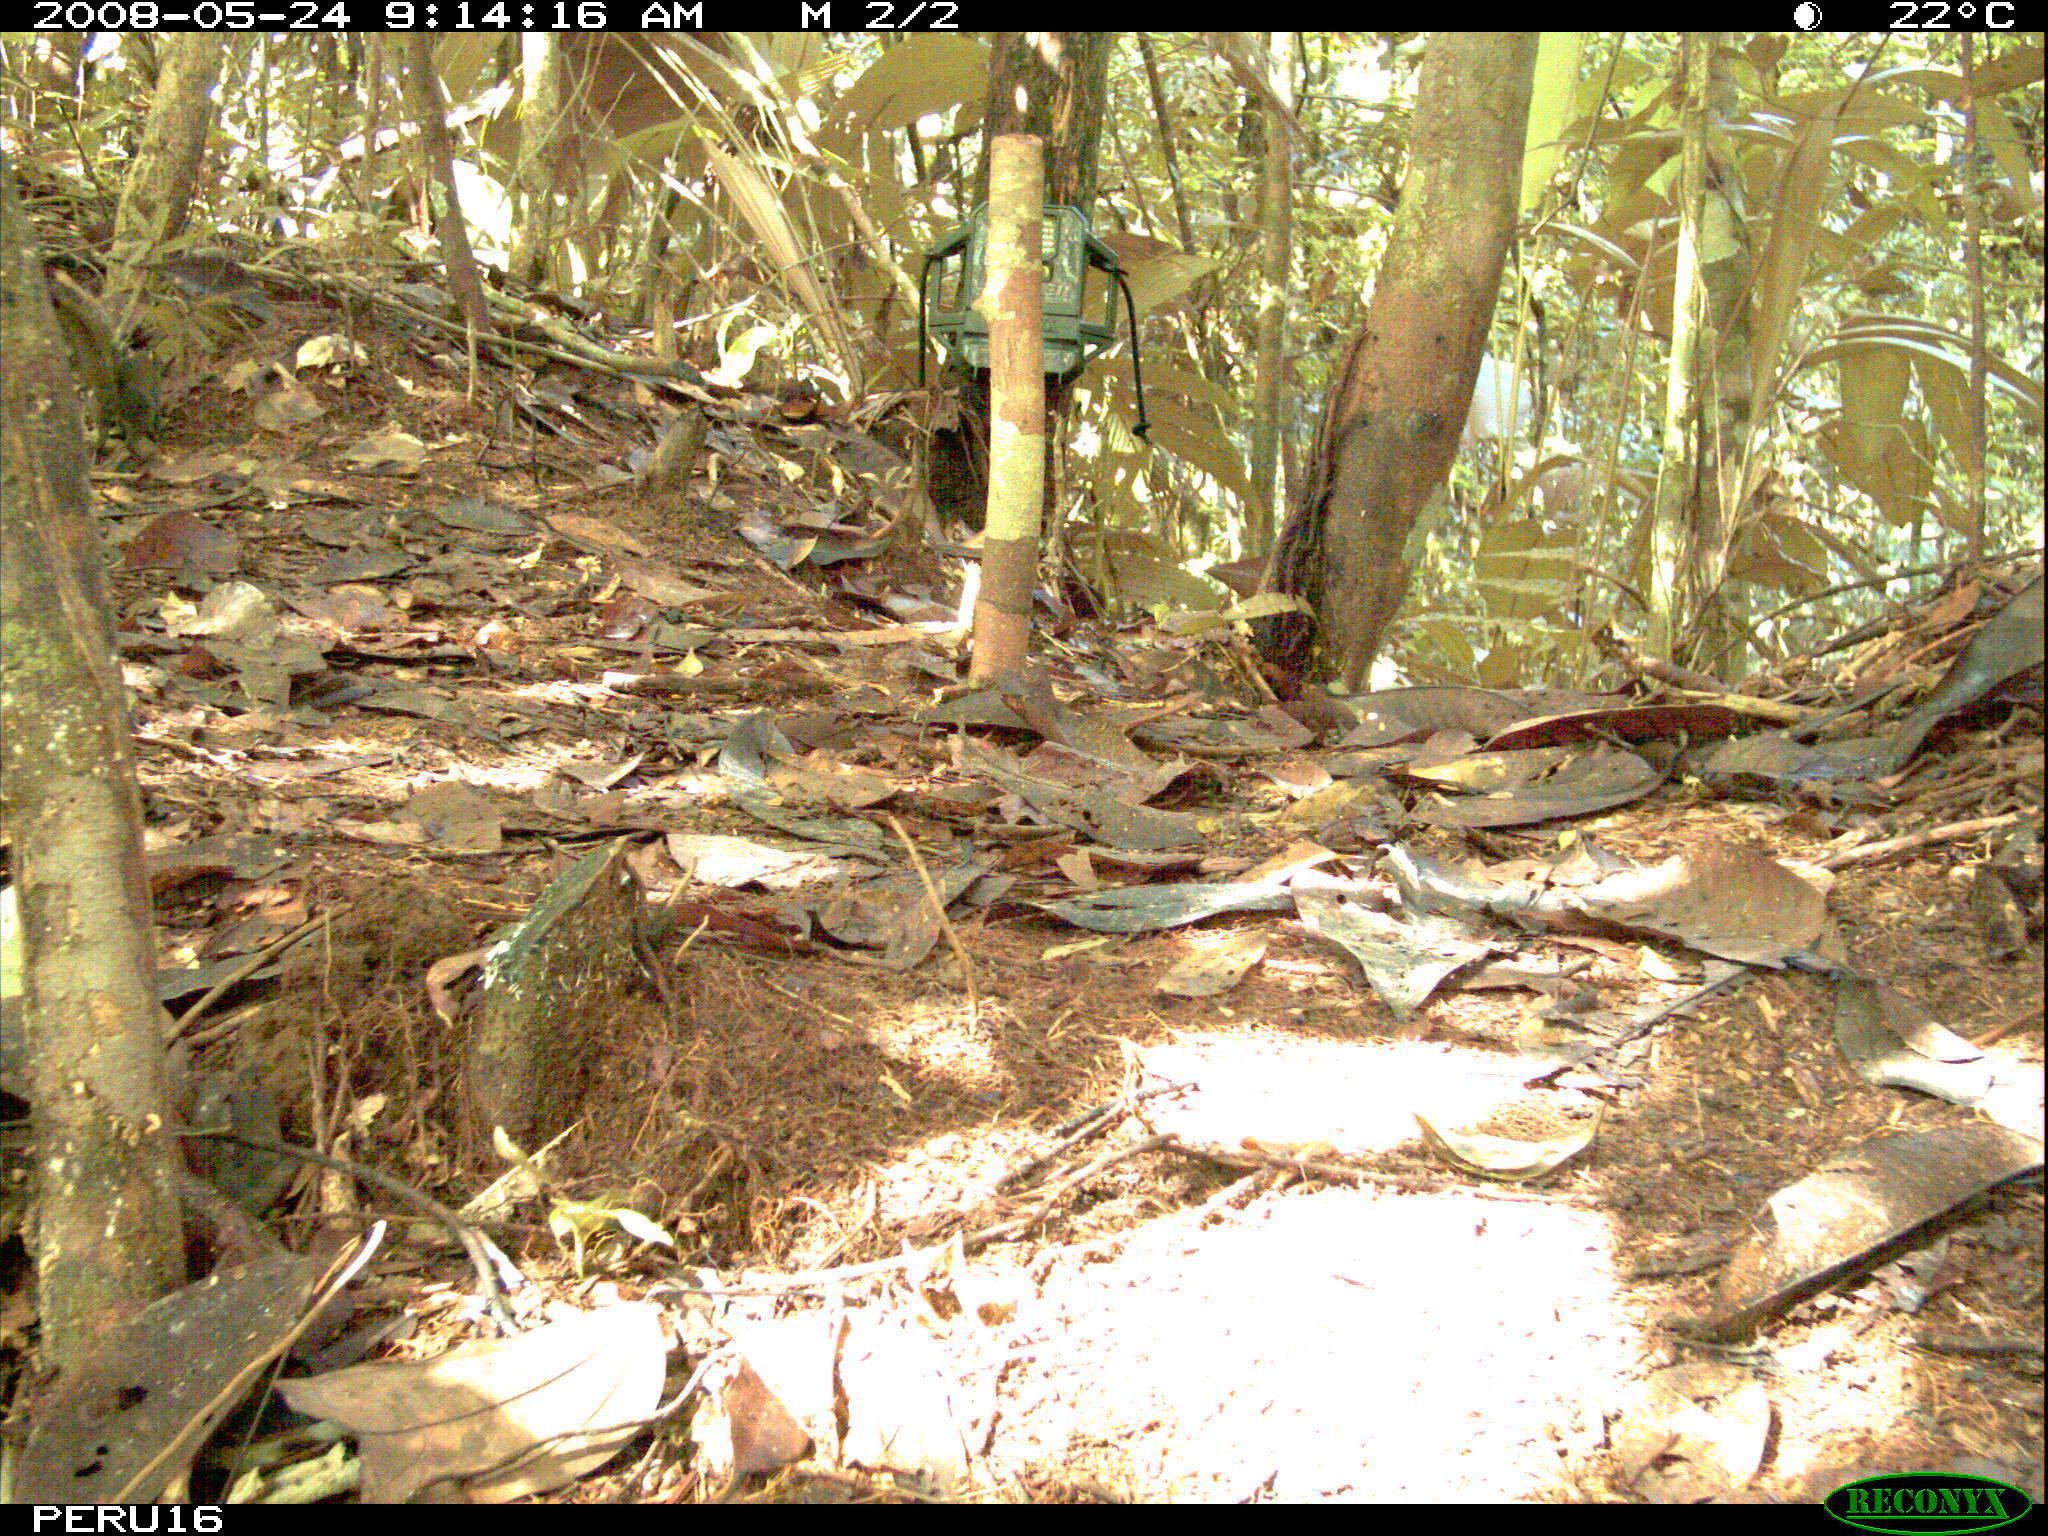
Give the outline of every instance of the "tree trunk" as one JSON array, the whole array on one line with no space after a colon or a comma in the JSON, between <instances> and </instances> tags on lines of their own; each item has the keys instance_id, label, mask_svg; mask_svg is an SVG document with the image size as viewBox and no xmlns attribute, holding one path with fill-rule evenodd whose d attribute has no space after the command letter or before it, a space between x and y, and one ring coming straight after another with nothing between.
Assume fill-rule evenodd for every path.
<instances>
[{"instance_id":1,"label":"tree trunk","mask_svg":"<svg viewBox=\"0 0 2048 1536\"><path fill-rule=\"evenodd\" d=\"M80 1362L98 1337L184 1280L176 1146L164 1076L163 1011L156 998L139 800L90 499L80 418L57 329L6 158L0 155L0 351L8 361L0 382L0 815L11 839L27 962L25 1024L39 1180L35 1256L46 1362L62 1367Z\"/></svg>"},{"instance_id":2,"label":"tree trunk","mask_svg":"<svg viewBox=\"0 0 2048 1536\"><path fill-rule=\"evenodd\" d=\"M1277 475L1286 379L1286 322L1292 250L1292 126L1284 117L1292 102L1293 34L1276 32L1267 39L1265 63L1275 101L1262 104L1265 145L1259 193L1260 275L1249 471L1253 495L1246 509L1244 544L1245 552L1264 555L1272 548L1279 483Z\"/></svg>"},{"instance_id":3,"label":"tree trunk","mask_svg":"<svg viewBox=\"0 0 2048 1536\"><path fill-rule=\"evenodd\" d=\"M1115 33L994 33L991 39L989 88L986 100L984 146L1001 134L1030 133L1045 141L1044 203L1089 210L1094 198L1100 125L1107 93L1107 72ZM947 380L959 390L959 418L933 428L925 476L933 505L977 528L982 527L989 487L989 382L986 372L949 370ZM1048 422L1062 419L1071 393L1066 385L1048 381L1046 407ZM987 150L976 174L976 202L989 201ZM1044 513L1050 514L1054 480L1049 473L1044 480Z\"/></svg>"},{"instance_id":4,"label":"tree trunk","mask_svg":"<svg viewBox=\"0 0 2048 1536\"><path fill-rule=\"evenodd\" d=\"M991 331L991 420L1005 429L991 434L991 494L981 582L975 616L970 680L983 684L1022 666L1028 647L1046 465L1046 436L1042 270L1040 256L1043 207L1043 143L1032 134L1005 135L991 145L987 288L978 301Z\"/></svg>"},{"instance_id":5,"label":"tree trunk","mask_svg":"<svg viewBox=\"0 0 2048 1536\"><path fill-rule=\"evenodd\" d=\"M1354 340L1327 401L1314 462L1276 547L1275 587L1305 599L1316 615L1326 662L1352 690L1361 684L1408 587L1404 542L1430 495L1445 479L1458 447L1514 226L1537 41L1535 34L1433 34L1420 76L1405 179L1393 231L1364 327ZM1297 688L1308 672L1313 635L1304 616L1291 614L1259 622L1258 641L1278 684Z\"/></svg>"},{"instance_id":6,"label":"tree trunk","mask_svg":"<svg viewBox=\"0 0 2048 1536\"><path fill-rule=\"evenodd\" d=\"M190 211L197 203L197 189L213 113L211 95L227 51L222 38L195 33L164 35L158 40L160 67L142 137L123 186L109 256L104 298L120 332L127 328L140 290L143 266L184 229Z\"/></svg>"},{"instance_id":7,"label":"tree trunk","mask_svg":"<svg viewBox=\"0 0 2048 1536\"><path fill-rule=\"evenodd\" d=\"M1739 173L1714 147L1714 132L1735 107L1720 33L1689 34L1681 42L1681 149L1671 345L1662 422L1661 458L1647 586L1652 603L1649 649L1682 666L1698 667L1731 680L1742 671L1735 654L1743 639L1728 610L1725 583L1748 494L1743 481L1753 427L1747 301L1755 282Z\"/></svg>"}]
</instances>

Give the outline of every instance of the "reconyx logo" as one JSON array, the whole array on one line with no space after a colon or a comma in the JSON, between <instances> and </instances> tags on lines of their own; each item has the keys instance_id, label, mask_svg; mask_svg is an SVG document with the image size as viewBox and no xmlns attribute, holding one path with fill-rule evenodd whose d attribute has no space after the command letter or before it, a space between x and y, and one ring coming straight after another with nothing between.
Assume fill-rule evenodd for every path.
<instances>
[{"instance_id":1,"label":"reconyx logo","mask_svg":"<svg viewBox=\"0 0 2048 1536\"><path fill-rule=\"evenodd\" d=\"M1880 1476L1859 1480L1832 1491L1823 1502L1824 1509L1844 1523L1874 1533L1941 1533L1945 1536L1991 1530L2022 1518L2033 1506L2023 1491L2002 1482L1965 1474L1917 1473Z\"/></svg>"}]
</instances>

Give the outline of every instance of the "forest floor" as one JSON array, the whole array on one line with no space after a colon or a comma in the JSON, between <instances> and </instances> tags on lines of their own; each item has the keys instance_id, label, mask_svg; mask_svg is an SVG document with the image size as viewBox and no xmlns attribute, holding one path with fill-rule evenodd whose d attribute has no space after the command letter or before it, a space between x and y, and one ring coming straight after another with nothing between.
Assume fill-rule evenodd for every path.
<instances>
[{"instance_id":1,"label":"forest floor","mask_svg":"<svg viewBox=\"0 0 2048 1536\"><path fill-rule=\"evenodd\" d=\"M1713 1309L1720 1270L1770 1195L1873 1139L1973 1123L1977 1111L1859 1077L1835 1046L1837 1005L1823 976L1777 967L1658 1026L1612 1072L1530 1087L1582 1015L1627 1016L1699 984L1701 956L1676 943L1522 932L1500 954L1573 985L1446 983L1403 1019L1293 910L1247 910L1139 932L1084 931L1034 903L1135 883L1226 878L1311 842L1321 868L1365 880L1389 843L1473 867L1556 856L1564 829L1643 865L1730 840L1795 867L1937 822L2039 810L2039 710L1948 738L1892 787L1728 795L1680 779L1597 813L1481 832L1407 821L1399 791L1319 822L1293 814L1319 744L1193 760L1155 804L1200 824L1197 846L1136 849L1033 812L1028 795L975 773L970 740L1022 753L1044 734L932 719L961 654L938 630L957 576L928 553L820 563L805 538L858 542L876 523L832 497L845 434L727 401L686 502L647 495L622 465L653 406L617 382L503 442L447 375L403 354L407 392L314 382L321 420L253 435L218 387L186 396L154 472L97 477L136 724L165 963L216 978L315 917L323 931L182 1022L191 1072L261 1082L283 1106L282 1131L377 1166L458 1205L505 1169L465 1118L460 1010L427 970L520 918L568 863L615 837L669 928L650 952L658 968L579 1024L580 1112L546 1164L553 1197L635 1210L675 1244L592 1241L579 1269L533 1200L488 1228L523 1270L522 1323L648 1298L685 1366L723 1352L687 1414L545 1498L575 1500L1806 1501L1873 1472L1965 1469L2041 1492L2041 1188L2005 1182L1918 1234L1914 1250L1793 1301L1750 1342L1708 1346L1667 1325ZM2024 1084L1997 1118L2040 1136L2041 950L2038 904L2017 945L1989 942L1965 877L1990 835L1838 864L1826 904L1836 958L1905 995ZM1064 710L1149 702L1250 718L1265 706L1229 645L1047 615L1039 652ZM458 1257L417 1237L380 1255L359 1317L399 1317L380 1358L419 1358L488 1333ZM1416 1110L1440 1125L1541 1143L1598 1125L1590 1145L1544 1177L1488 1181L1430 1152ZM316 1249L390 1204L329 1174L308 1173L271 1220L292 1246ZM1965 803L1924 804L1962 763L2017 750L2034 766ZM782 825L764 825L727 746L749 719ZM268 620L212 631L191 595L226 579ZM940 920L922 883L956 875ZM1159 983L1194 959L1213 981ZM740 538L774 520L784 545Z\"/></svg>"}]
</instances>

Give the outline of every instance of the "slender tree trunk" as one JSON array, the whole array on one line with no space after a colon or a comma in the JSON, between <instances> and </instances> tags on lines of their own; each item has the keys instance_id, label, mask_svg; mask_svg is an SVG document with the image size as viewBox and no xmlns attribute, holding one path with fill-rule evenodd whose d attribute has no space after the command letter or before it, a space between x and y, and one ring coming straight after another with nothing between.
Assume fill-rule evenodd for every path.
<instances>
[{"instance_id":1,"label":"slender tree trunk","mask_svg":"<svg viewBox=\"0 0 2048 1536\"><path fill-rule=\"evenodd\" d=\"M414 118L420 137L422 193L430 199L432 187L439 185L445 203L432 222L452 287L471 327L472 370L476 337L490 334L493 328L479 270L472 252L453 167L453 146L446 124L446 102L433 61L433 38L427 34L412 34L407 40L405 83L408 110Z\"/></svg>"},{"instance_id":2,"label":"slender tree trunk","mask_svg":"<svg viewBox=\"0 0 2048 1536\"><path fill-rule=\"evenodd\" d=\"M46 1364L75 1367L101 1336L184 1280L177 1151L164 1075L164 1014L155 994L149 895L142 857L141 809L90 501L82 428L58 332L6 157L0 156L0 441L0 814L11 840L26 955L25 1023L38 1173L34 1250Z\"/></svg>"},{"instance_id":3,"label":"slender tree trunk","mask_svg":"<svg viewBox=\"0 0 2048 1536\"><path fill-rule=\"evenodd\" d=\"M182 231L195 201L212 115L211 96L225 51L221 37L179 33L159 36L161 66L141 140L123 187L109 256L105 300L119 332L132 320L143 264L159 253L166 242Z\"/></svg>"},{"instance_id":4,"label":"slender tree trunk","mask_svg":"<svg viewBox=\"0 0 2048 1536\"><path fill-rule=\"evenodd\" d=\"M1044 200L1043 141L1030 134L997 137L991 147L987 287L977 304L989 323L991 352L990 501L970 671L972 681L987 682L1021 666L1028 647L1046 465L1046 384L1044 372L1043 279L1040 256Z\"/></svg>"},{"instance_id":5,"label":"slender tree trunk","mask_svg":"<svg viewBox=\"0 0 2048 1536\"><path fill-rule=\"evenodd\" d=\"M1261 245L1255 373L1249 470L1253 495L1246 509L1246 552L1261 555L1271 550L1278 494L1278 449L1285 405L1286 323L1292 250L1292 134L1283 112L1292 102L1292 33L1274 33L1267 42L1267 74L1276 100L1264 105L1265 151L1259 198Z\"/></svg>"}]
</instances>

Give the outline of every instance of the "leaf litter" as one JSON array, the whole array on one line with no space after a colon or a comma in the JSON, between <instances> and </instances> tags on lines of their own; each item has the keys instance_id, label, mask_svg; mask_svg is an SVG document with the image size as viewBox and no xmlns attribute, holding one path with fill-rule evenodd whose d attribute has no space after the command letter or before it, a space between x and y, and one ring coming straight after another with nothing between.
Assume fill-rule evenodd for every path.
<instances>
[{"instance_id":1,"label":"leaf litter","mask_svg":"<svg viewBox=\"0 0 2048 1536\"><path fill-rule=\"evenodd\" d=\"M528 1389L501 1375L466 1385L480 1454L429 1463L398 1418L349 1410L366 1492L453 1478L470 1496L596 1499L1759 1499L1813 1497L1821 1472L1991 1461L2039 1481L2028 1357L1997 1345L2039 1335L2038 1191L2011 1182L2040 1134L2038 1093L2001 1098L1998 1178L1950 1179L1878 1237L1949 1234L1948 1282L1909 1311L1861 1256L1818 1242L1804 1282L1740 1297L1743 1338L1686 1332L1777 1191L1831 1232L1823 1171L1958 1125L1959 1039L2008 1066L2039 1064L2040 879L2037 715L2010 703L2039 642L1956 604L1921 621L1958 661L1935 690L1847 721L1880 749L1712 755L1810 720L1828 747L1817 657L1714 701L1417 688L1283 712L1258 694L1231 626L1047 619L1041 669L983 700L958 687L953 576L887 502L819 479L820 451L902 461L886 421L803 450L769 412L711 395L710 479L661 499L596 463L570 506L362 417L358 452L317 471L166 473L137 489L160 504L115 576L157 855L238 830L277 837L283 864L219 863L161 894L173 1010L200 1064L280 1103L285 1135L459 1204L504 1170L473 1110L466 982L572 864L621 838L642 911L553 977L542 1018L576 1068L529 1187L481 1250L522 1333L499 1346L461 1252L394 1195L334 1167L308 1166L267 1219L289 1236L399 1217L374 1280L359 1281L295 1394L312 1403L352 1328L382 1356L344 1369L434 1372L584 1324L603 1388L500 1436ZM1867 686L1914 636L1870 642L1841 669ZM268 927L241 905L260 887L286 896ZM238 1463L206 1452L197 1476L224 1484ZM653 1427L575 1442L675 1403Z\"/></svg>"}]
</instances>

